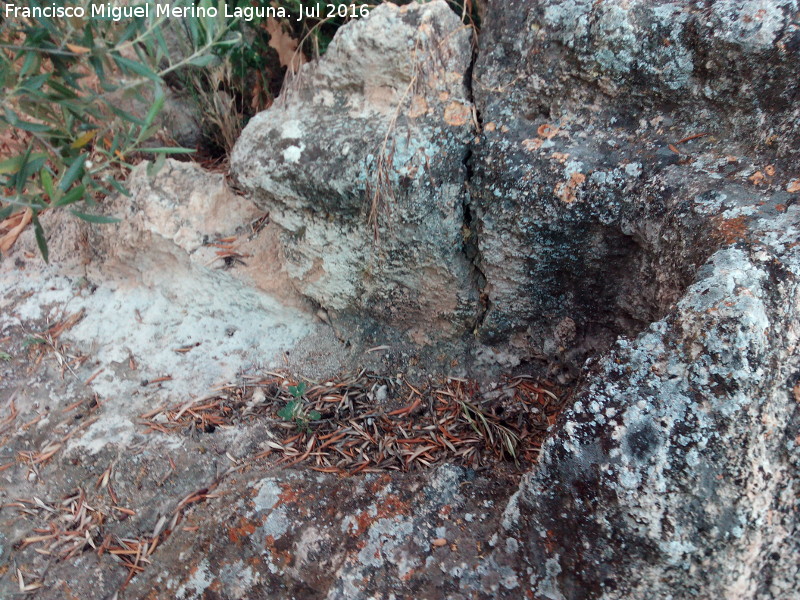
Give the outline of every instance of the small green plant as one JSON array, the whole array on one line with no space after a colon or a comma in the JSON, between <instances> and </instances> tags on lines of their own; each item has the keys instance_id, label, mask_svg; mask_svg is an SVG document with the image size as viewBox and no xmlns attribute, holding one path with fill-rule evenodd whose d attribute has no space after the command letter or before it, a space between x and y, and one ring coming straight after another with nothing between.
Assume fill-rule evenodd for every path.
<instances>
[{"instance_id":1,"label":"small green plant","mask_svg":"<svg viewBox=\"0 0 800 600\"><path fill-rule=\"evenodd\" d=\"M307 386L305 382L301 382L295 386L289 386L288 389L289 393L295 398L301 398L304 396Z\"/></svg>"},{"instance_id":2,"label":"small green plant","mask_svg":"<svg viewBox=\"0 0 800 600\"><path fill-rule=\"evenodd\" d=\"M12 360L12 356L4 351L0 351L0 360L4 361L8 361Z\"/></svg>"},{"instance_id":3,"label":"small green plant","mask_svg":"<svg viewBox=\"0 0 800 600\"><path fill-rule=\"evenodd\" d=\"M303 397L307 387L305 382L301 382L297 385L288 387L289 393L293 396L294 400L289 401L284 408L277 413L279 417L288 422L293 422L300 430L307 431L311 422L320 420L322 416L318 411L313 409L309 410L304 406Z\"/></svg>"}]
</instances>

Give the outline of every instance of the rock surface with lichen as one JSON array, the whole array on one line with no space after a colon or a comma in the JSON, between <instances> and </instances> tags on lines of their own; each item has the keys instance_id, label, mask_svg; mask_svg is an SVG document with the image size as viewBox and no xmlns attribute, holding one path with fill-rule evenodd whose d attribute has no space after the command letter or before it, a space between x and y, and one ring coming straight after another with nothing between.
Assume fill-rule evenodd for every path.
<instances>
[{"instance_id":1,"label":"rock surface with lichen","mask_svg":"<svg viewBox=\"0 0 800 600\"><path fill-rule=\"evenodd\" d=\"M341 30L319 62L304 66L275 105L251 120L235 147L231 167L240 184L252 191L255 200L283 229L284 268L298 290L331 314L367 330L373 324L388 325L421 344L448 337L458 337L475 323L478 305L471 265L462 252L466 170L462 163L474 132L473 109L465 79L471 58L470 34L443 0L428 4L399 7L389 4L378 6L367 19L360 20Z\"/></svg>"},{"instance_id":2,"label":"rock surface with lichen","mask_svg":"<svg viewBox=\"0 0 800 600\"><path fill-rule=\"evenodd\" d=\"M796 2L543 2L496 2L488 9L473 86L484 132L475 150L471 187L478 224L479 264L486 278L489 309L480 333L490 342L513 343L533 356L558 357L562 374L598 352L605 353L584 367L576 400L506 511L501 543L489 561L514 568L520 586L541 598L797 597L799 416L796 398L800 218L798 214L800 121L798 112L800 32ZM504 551L502 539L514 540L515 553Z\"/></svg>"},{"instance_id":3,"label":"rock surface with lichen","mask_svg":"<svg viewBox=\"0 0 800 600\"><path fill-rule=\"evenodd\" d=\"M488 313L479 331L487 342L509 340L528 357L557 357L565 369L577 367L588 357L608 348L618 334L633 335L666 313L713 251L743 238L746 220L756 213L769 216L793 197L786 189L797 176L798 97L797 59L800 42L795 3L761 3L619 2L497 2L488 13L472 85L484 131L474 151L473 176L470 181L480 254L478 262L487 282Z\"/></svg>"},{"instance_id":4,"label":"rock surface with lichen","mask_svg":"<svg viewBox=\"0 0 800 600\"><path fill-rule=\"evenodd\" d=\"M669 2L662 0L496 0L488 2L473 73L468 35L444 2L377 8L370 17L344 26L321 61L305 67L281 101L252 121L235 151L233 170L259 206L233 194L222 177L171 160L155 179L140 166L129 183L133 198L104 208L127 212L125 222L108 231L84 224L75 236L53 245L54 266L35 264L33 232L23 234L11 259L0 264L0 337L15 354L1 364L0 597L27 590L42 598L482 598L607 599L694 598L800 598L798 509L800 461L800 155L800 27L797 2ZM283 365L317 378L378 356L340 342L347 329L396 331L420 345L477 334L474 358L544 372L571 384L571 400L530 472L439 464L427 470L369 472L368 442L342 448L361 470L314 469L297 457L323 449L313 430L265 416L264 403L278 398L260 378ZM377 413L350 416L350 427L370 438L387 389L377 383L370 389ZM217 405L219 421L202 420L202 403ZM49 338L47 349L23 341L34 331ZM391 400L404 407L408 379L392 374L403 394ZM327 308L337 333L312 316ZM491 386L479 392L487 400L507 391ZM407 409L439 413L425 402ZM293 285L305 299L285 293Z\"/></svg>"}]
</instances>

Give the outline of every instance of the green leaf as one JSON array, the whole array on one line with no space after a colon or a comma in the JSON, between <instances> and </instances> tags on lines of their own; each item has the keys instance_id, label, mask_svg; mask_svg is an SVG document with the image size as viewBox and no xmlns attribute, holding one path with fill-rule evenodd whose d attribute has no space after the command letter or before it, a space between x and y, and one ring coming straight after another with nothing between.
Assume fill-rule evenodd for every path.
<instances>
[{"instance_id":1,"label":"green leaf","mask_svg":"<svg viewBox=\"0 0 800 600\"><path fill-rule=\"evenodd\" d=\"M161 85L156 85L155 89L153 102L145 118L145 127L149 127L154 121L156 117L161 110L165 102L165 95Z\"/></svg>"},{"instance_id":2,"label":"green leaf","mask_svg":"<svg viewBox=\"0 0 800 600\"><path fill-rule=\"evenodd\" d=\"M144 153L165 154L187 154L194 153L197 151L195 149L191 149L180 147L155 147L151 148L150 147L146 148L140 148L136 151Z\"/></svg>"},{"instance_id":3,"label":"green leaf","mask_svg":"<svg viewBox=\"0 0 800 600\"><path fill-rule=\"evenodd\" d=\"M196 67L204 68L209 66L218 60L217 57L212 54L205 54L196 57L190 60L189 64Z\"/></svg>"},{"instance_id":4,"label":"green leaf","mask_svg":"<svg viewBox=\"0 0 800 600\"><path fill-rule=\"evenodd\" d=\"M140 126L144 126L144 121L136 116L121 109L109 102L105 101L106 106L117 116L128 122L136 124Z\"/></svg>"},{"instance_id":5,"label":"green leaf","mask_svg":"<svg viewBox=\"0 0 800 600\"><path fill-rule=\"evenodd\" d=\"M30 154L27 152L25 153L0 162L0 175L12 175L18 173L23 165L27 164L31 161L48 158L46 153L34 153Z\"/></svg>"},{"instance_id":6,"label":"green leaf","mask_svg":"<svg viewBox=\"0 0 800 600\"><path fill-rule=\"evenodd\" d=\"M38 71L39 67L41 63L39 56L37 52L27 52L25 55L25 59L22 66L20 70L20 77L24 77L33 72Z\"/></svg>"},{"instance_id":7,"label":"green leaf","mask_svg":"<svg viewBox=\"0 0 800 600\"><path fill-rule=\"evenodd\" d=\"M286 406L277 413L279 417L286 421L292 421L295 419L297 402L295 401L289 401Z\"/></svg>"},{"instance_id":8,"label":"green leaf","mask_svg":"<svg viewBox=\"0 0 800 600\"><path fill-rule=\"evenodd\" d=\"M11 215L14 211L14 205L10 205L0 209L0 220L4 219Z\"/></svg>"},{"instance_id":9,"label":"green leaf","mask_svg":"<svg viewBox=\"0 0 800 600\"><path fill-rule=\"evenodd\" d=\"M31 155L32 148L29 145L21 159L19 168L13 179L12 177L18 196L22 193L25 186L25 178L24 174ZM9 184L11 184L10 180Z\"/></svg>"},{"instance_id":10,"label":"green leaf","mask_svg":"<svg viewBox=\"0 0 800 600\"><path fill-rule=\"evenodd\" d=\"M158 132L160 128L158 124L155 124L148 127L142 127L139 132L134 143L134 144L138 144L143 140L147 140L155 137Z\"/></svg>"},{"instance_id":11,"label":"green leaf","mask_svg":"<svg viewBox=\"0 0 800 600\"><path fill-rule=\"evenodd\" d=\"M53 186L53 181L52 177L50 173L46 168L42 168L40 172L40 179L43 189L48 196L52 203L58 200L55 190Z\"/></svg>"},{"instance_id":12,"label":"green leaf","mask_svg":"<svg viewBox=\"0 0 800 600\"><path fill-rule=\"evenodd\" d=\"M229 38L218 41L215 45L216 50L227 48L232 48L239 45L242 42L243 38L242 34L239 32L235 32L235 35L233 35Z\"/></svg>"},{"instance_id":13,"label":"green leaf","mask_svg":"<svg viewBox=\"0 0 800 600\"><path fill-rule=\"evenodd\" d=\"M99 181L89 178L89 184L93 190L99 193L104 197L112 196L115 191L105 186ZM97 205L91 194L86 197L87 203L91 206ZM88 202L91 198L92 202Z\"/></svg>"},{"instance_id":14,"label":"green leaf","mask_svg":"<svg viewBox=\"0 0 800 600\"><path fill-rule=\"evenodd\" d=\"M158 174L165 164L166 156L165 154L159 154L154 162L149 164L147 168L147 173L149 177L154 177Z\"/></svg>"},{"instance_id":15,"label":"green leaf","mask_svg":"<svg viewBox=\"0 0 800 600\"><path fill-rule=\"evenodd\" d=\"M309 411L307 417L308 415L309 420L315 421L320 420L322 416L321 413L315 410L310 410L312 411Z\"/></svg>"},{"instance_id":16,"label":"green leaf","mask_svg":"<svg viewBox=\"0 0 800 600\"><path fill-rule=\"evenodd\" d=\"M164 58L169 56L169 50L162 32L162 27L158 27L154 29L153 34L157 42L160 51Z\"/></svg>"},{"instance_id":17,"label":"green leaf","mask_svg":"<svg viewBox=\"0 0 800 600\"><path fill-rule=\"evenodd\" d=\"M74 99L78 98L77 94L72 90L51 78L48 82L48 87L59 94L65 99ZM58 101L57 96L53 100Z\"/></svg>"},{"instance_id":18,"label":"green leaf","mask_svg":"<svg viewBox=\"0 0 800 600\"><path fill-rule=\"evenodd\" d=\"M108 224L121 222L119 218L102 215L96 215L83 213L72 209L69 211L75 216L79 218L88 222L100 224Z\"/></svg>"},{"instance_id":19,"label":"green leaf","mask_svg":"<svg viewBox=\"0 0 800 600\"><path fill-rule=\"evenodd\" d=\"M28 336L23 342L23 347L28 348L35 345L42 345L48 343L45 339L32 336Z\"/></svg>"},{"instance_id":20,"label":"green leaf","mask_svg":"<svg viewBox=\"0 0 800 600\"><path fill-rule=\"evenodd\" d=\"M32 219L34 227L35 236L38 247L46 264L49 262L49 253L44 231L38 218L38 215L35 210Z\"/></svg>"},{"instance_id":21,"label":"green leaf","mask_svg":"<svg viewBox=\"0 0 800 600\"><path fill-rule=\"evenodd\" d=\"M86 189L84 185L80 185L73 188L62 197L58 201L54 202L53 206L61 207L69 205L82 199L84 195Z\"/></svg>"},{"instance_id":22,"label":"green leaf","mask_svg":"<svg viewBox=\"0 0 800 600\"><path fill-rule=\"evenodd\" d=\"M106 180L111 186L115 188L118 192L127 197L131 197L132 195L129 190L120 183L115 179L113 177L109 176Z\"/></svg>"},{"instance_id":23,"label":"green leaf","mask_svg":"<svg viewBox=\"0 0 800 600\"><path fill-rule=\"evenodd\" d=\"M114 55L113 58L116 63L124 70L130 71L144 77L152 80L156 82L160 82L159 76L143 64L118 55Z\"/></svg>"},{"instance_id":24,"label":"green leaf","mask_svg":"<svg viewBox=\"0 0 800 600\"><path fill-rule=\"evenodd\" d=\"M289 386L288 389L289 392L293 397L298 398L302 397L305 393L307 388L306 382L302 381L296 386Z\"/></svg>"},{"instance_id":25,"label":"green leaf","mask_svg":"<svg viewBox=\"0 0 800 600\"><path fill-rule=\"evenodd\" d=\"M168 147L164 148L137 148L136 151L139 152L148 152L152 154L157 154L161 157L165 156L169 154L193 154L198 151L190 148L179 148Z\"/></svg>"},{"instance_id":26,"label":"green leaf","mask_svg":"<svg viewBox=\"0 0 800 600\"><path fill-rule=\"evenodd\" d=\"M20 193L28 181L28 179L43 167L46 160L46 156L35 156L31 155L28 160L20 170L17 176L17 184L18 190Z\"/></svg>"},{"instance_id":27,"label":"green leaf","mask_svg":"<svg viewBox=\"0 0 800 600\"><path fill-rule=\"evenodd\" d=\"M87 154L81 154L74 160L59 182L59 188L65 193L72 183L82 175L83 166L87 158Z\"/></svg>"},{"instance_id":28,"label":"green leaf","mask_svg":"<svg viewBox=\"0 0 800 600\"><path fill-rule=\"evenodd\" d=\"M88 60L97 75L101 81L105 79L105 73L104 69L103 62L99 57L95 56L89 56Z\"/></svg>"},{"instance_id":29,"label":"green leaf","mask_svg":"<svg viewBox=\"0 0 800 600\"><path fill-rule=\"evenodd\" d=\"M190 34L194 45L199 47L202 43L202 40L200 38L200 32L198 26L198 21L192 18L187 20Z\"/></svg>"},{"instance_id":30,"label":"green leaf","mask_svg":"<svg viewBox=\"0 0 800 600\"><path fill-rule=\"evenodd\" d=\"M12 358L12 356L6 352L0 351L0 360L6 361L10 361Z\"/></svg>"},{"instance_id":31,"label":"green leaf","mask_svg":"<svg viewBox=\"0 0 800 600\"><path fill-rule=\"evenodd\" d=\"M32 77L26 80L19 87L27 91L36 91L40 89L43 85L50 77L50 73L46 73L36 76Z\"/></svg>"},{"instance_id":32,"label":"green leaf","mask_svg":"<svg viewBox=\"0 0 800 600\"><path fill-rule=\"evenodd\" d=\"M5 108L5 116L10 125L16 128L35 133L46 132L50 130L50 126L45 124L28 122L21 119L15 112L8 108Z\"/></svg>"},{"instance_id":33,"label":"green leaf","mask_svg":"<svg viewBox=\"0 0 800 600\"><path fill-rule=\"evenodd\" d=\"M120 44L125 41L135 36L138 30L138 26L137 19L133 19L126 28L117 40L117 44Z\"/></svg>"}]
</instances>

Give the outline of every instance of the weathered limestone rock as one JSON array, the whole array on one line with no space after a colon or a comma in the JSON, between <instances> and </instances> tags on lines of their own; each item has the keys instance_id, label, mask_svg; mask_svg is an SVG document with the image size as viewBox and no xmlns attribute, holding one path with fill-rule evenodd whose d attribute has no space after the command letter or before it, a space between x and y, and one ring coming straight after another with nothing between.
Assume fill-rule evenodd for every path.
<instances>
[{"instance_id":1,"label":"weathered limestone rock","mask_svg":"<svg viewBox=\"0 0 800 600\"><path fill-rule=\"evenodd\" d=\"M234 150L231 167L239 182L254 193L255 200L285 230L282 238L284 267L299 291L330 312L344 318L352 316L359 327L370 321L395 328L424 344L432 332L442 339L471 331L479 311L475 275L465 252L465 189L467 145L474 133L473 110L466 79L471 56L470 33L442 0L427 4L399 7L390 4L378 6L368 18L352 22L339 32L321 61L306 65L279 102L250 121Z\"/></svg>"},{"instance_id":2,"label":"weathered limestone rock","mask_svg":"<svg viewBox=\"0 0 800 600\"><path fill-rule=\"evenodd\" d=\"M798 499L800 495L800 207L797 2L496 1L488 5L474 87L483 131L467 160L472 125L468 90L436 69L417 71L408 55L439 56L445 73L468 73L463 53L436 54L463 36L441 1L403 9L387 6L342 30L325 61L308 67L285 103L258 117L238 146L234 168L280 228L281 243L247 226L258 213L198 167L170 163L159 181L135 175L130 213L113 236L87 238L115 270L154 292L136 305L149 340L105 338L123 300L142 293L141 285L92 287L93 270L84 282L30 266L31 235L1 269L0 332L15 354L0 374L2 403L4 423L37 423L10 434L0 473L0 596L17 592L16 567L42 598L209 598L544 598L549 599L800 598ZM414 334L446 323L451 336L476 326L483 340L505 353L555 362L570 377L594 353L579 376L573 403L542 450L540 464L521 481L450 465L409 474L377 473L347 477L305 469L276 469L257 459L289 433L272 419L249 418L213 432L143 432L142 415L263 357L276 361L316 327L308 314L274 305L244 283L263 288L281 274L269 267L280 266L307 297L356 321L361 310L373 321ZM150 553L150 564L125 587L127 574L109 554L89 548L62 562L17 542L47 529L50 513L28 497L59 504L78 487L88 493L88 504L112 514L119 505L135 514L105 521L108 533ZM61 307L94 309L61 339L92 355L73 378L41 375L29 376L22 341L37 321L44 328L61 315ZM386 167L396 193L378 219L381 244L373 250L368 191L384 138L395 143ZM216 251L204 242L219 237L251 238L236 247L251 266L208 272ZM12 457L50 448L54 439L65 446L35 469ZM140 385L141 377L162 375L166 364L187 368L160 389ZM89 391L102 401L73 417L73 398ZM174 339L195 353L168 363ZM223 299L218 311L202 319L196 307ZM179 337L191 321L201 321L200 337ZM484 319L474 290L480 288L489 302ZM108 472L119 502L100 484ZM340 139L348 155L339 163L333 148ZM229 335L227 325L238 318L247 325ZM307 372L318 369L329 338ZM132 303L122 320L136 319ZM170 293L186 281L188 293Z\"/></svg>"},{"instance_id":3,"label":"weathered limestone rock","mask_svg":"<svg viewBox=\"0 0 800 600\"><path fill-rule=\"evenodd\" d=\"M619 340L608 357L590 371L591 381L565 416L559 434L548 443L538 469L530 474L506 510L506 536L522 541L518 555L494 554L498 564L515 564L522 579L524 563L540 565L535 573L524 576L525 584L543 598L650 598L657 597L798 598L798 522L796 508L800 454L797 438L800 417L793 390L798 374L797 337L800 263L796 252L784 250L799 234L797 214L769 222L786 234L755 253L735 247L717 252L669 316L654 324L634 341Z\"/></svg>"},{"instance_id":4,"label":"weathered limestone rock","mask_svg":"<svg viewBox=\"0 0 800 600\"><path fill-rule=\"evenodd\" d=\"M800 413L797 402L800 213L795 205L800 191L800 120L796 101L800 87L797 3L601 2L493 2L488 8L473 88L484 128L470 183L489 308L480 333L500 345L510 338L521 353L560 359L567 368L612 345L610 353L587 368L575 403L544 450L541 465L529 474L509 506L490 564L511 568L520 586L541 598L653 598L657 597L798 598L798 522L797 513Z\"/></svg>"},{"instance_id":5,"label":"weathered limestone rock","mask_svg":"<svg viewBox=\"0 0 800 600\"><path fill-rule=\"evenodd\" d=\"M733 5L719 1L702 10L686 2L501 2L488 12L473 86L484 133L474 152L474 176L470 181L480 249L479 265L487 280L488 312L480 330L486 342L510 339L523 355L556 358L569 367L580 365L587 356L607 348L618 333L633 334L664 314L713 251L737 239L744 219L758 209L762 215L787 202L799 135L797 97L800 87L796 76L799 32L791 20L795 3Z\"/></svg>"},{"instance_id":6,"label":"weathered limestone rock","mask_svg":"<svg viewBox=\"0 0 800 600\"><path fill-rule=\"evenodd\" d=\"M24 232L0 267L0 338L22 347L3 356L25 355L23 339L72 316L77 317L58 340L91 358L81 365L100 374L85 386L69 378L70 389L49 393L53 403L71 404L74 394L92 392L104 401L95 424L71 444L93 454L105 446L130 442L139 416L156 402L196 396L245 370L270 365L275 368L289 365L285 352L292 351L292 364L300 368L312 353L315 367L338 372L347 354L332 334L285 290L268 264L272 233L267 227L255 233L251 224L264 215L252 203L229 190L222 174L205 172L199 165L168 160L157 176L148 176L148 164L136 166L127 183L131 196L112 199L97 208L122 219L118 224L92 225L63 212L45 213L41 219L49 239L50 265L45 265L38 253L32 229ZM40 388L51 385L45 375L25 381L23 370L9 358L0 374L0 401L16 390L16 403L20 410L39 402ZM145 391L140 382L168 375L169 382ZM231 248L231 254L240 258L230 263L218 255L220 245ZM327 352L322 360L315 347L324 344ZM229 240L227 244L216 242L219 237ZM274 280L265 284L264 275Z\"/></svg>"}]
</instances>

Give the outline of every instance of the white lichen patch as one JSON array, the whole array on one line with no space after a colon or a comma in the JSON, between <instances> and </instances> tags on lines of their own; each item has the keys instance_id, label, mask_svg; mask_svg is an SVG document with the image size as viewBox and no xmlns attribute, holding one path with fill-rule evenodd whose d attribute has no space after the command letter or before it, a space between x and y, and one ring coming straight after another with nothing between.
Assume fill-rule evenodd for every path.
<instances>
[{"instance_id":1,"label":"white lichen patch","mask_svg":"<svg viewBox=\"0 0 800 600\"><path fill-rule=\"evenodd\" d=\"M254 571L252 567L246 564L243 561L239 560L229 566L221 570L220 578L226 598L230 598L233 600L240 600L249 599L251 590L260 580L260 576Z\"/></svg>"},{"instance_id":2,"label":"white lichen patch","mask_svg":"<svg viewBox=\"0 0 800 600\"><path fill-rule=\"evenodd\" d=\"M255 512L265 512L274 508L278 502L282 491L276 480L272 478L267 478L262 480L258 486L258 492L253 500Z\"/></svg>"},{"instance_id":3,"label":"white lichen patch","mask_svg":"<svg viewBox=\"0 0 800 600\"><path fill-rule=\"evenodd\" d=\"M282 537L290 528L292 523L285 507L279 506L271 511L260 528L264 536L272 536L274 540Z\"/></svg>"},{"instance_id":4,"label":"white lichen patch","mask_svg":"<svg viewBox=\"0 0 800 600\"><path fill-rule=\"evenodd\" d=\"M395 566L401 579L420 564L420 558L412 553L411 549L407 547L408 541L414 532L415 520L409 517L396 517L392 518L379 519L369 527L365 544L358 554L359 563L365 566L384 567L387 563Z\"/></svg>"},{"instance_id":5,"label":"white lichen patch","mask_svg":"<svg viewBox=\"0 0 800 600\"><path fill-rule=\"evenodd\" d=\"M301 144L296 146L297 145L290 146L283 151L283 158L285 162L290 163L297 163L301 159L302 153L305 148L305 144Z\"/></svg>"},{"instance_id":6,"label":"white lichen patch","mask_svg":"<svg viewBox=\"0 0 800 600\"><path fill-rule=\"evenodd\" d=\"M204 558L193 570L187 581L178 588L175 593L176 600L188 600L194 598L200 598L213 581L214 577L210 570L208 560Z\"/></svg>"},{"instance_id":7,"label":"white lichen patch","mask_svg":"<svg viewBox=\"0 0 800 600\"><path fill-rule=\"evenodd\" d=\"M291 119L286 121L285 121L280 129L280 135L282 139L298 139L304 136L303 135L302 120Z\"/></svg>"}]
</instances>

